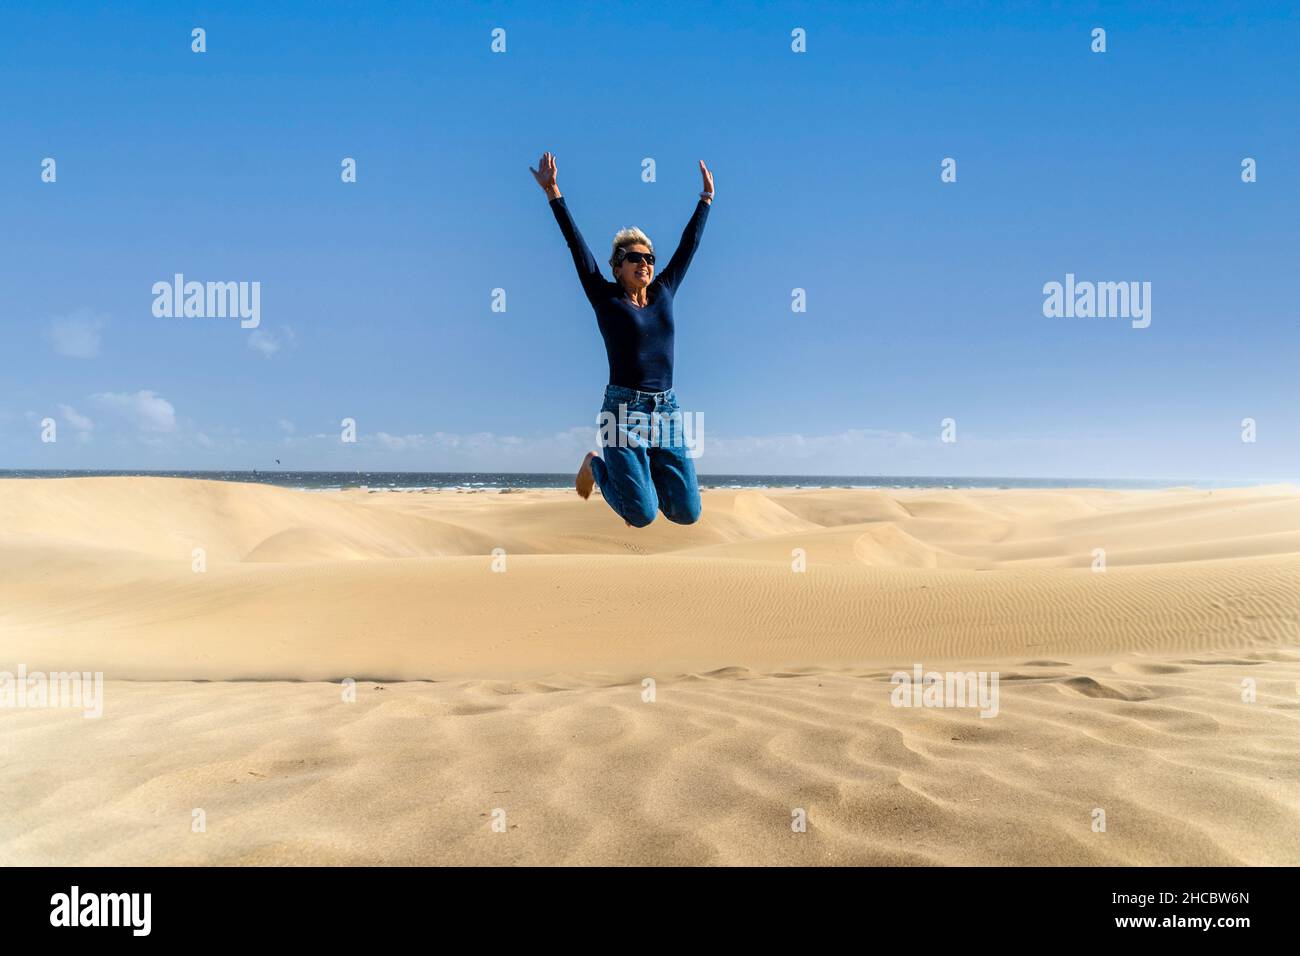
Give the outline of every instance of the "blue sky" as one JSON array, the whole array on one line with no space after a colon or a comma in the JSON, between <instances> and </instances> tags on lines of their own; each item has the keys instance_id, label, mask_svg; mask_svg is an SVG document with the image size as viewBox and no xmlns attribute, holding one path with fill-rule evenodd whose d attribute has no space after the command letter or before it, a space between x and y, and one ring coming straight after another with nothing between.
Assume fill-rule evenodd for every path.
<instances>
[{"instance_id":1,"label":"blue sky","mask_svg":"<svg viewBox=\"0 0 1300 956\"><path fill-rule=\"evenodd\" d=\"M676 386L683 408L704 414L703 473L895 474L1300 479L1300 337L1296 253L1300 16L1295 6L1020 4L123 4L101 12L55 3L4 9L0 34L0 254L6 346L0 353L0 468L266 468L571 471L591 442L607 369L601 340L546 200L526 169L548 148L558 156L560 189L599 259L617 228L638 224L669 254L694 207L702 158L715 171L717 194L701 247L677 298ZM151 286L179 271L192 280L261 282L261 327L247 331L235 319L155 318ZM1043 317L1043 285L1070 273L1082 280L1151 282L1151 321ZM340 182L341 158L357 159L358 182ZM357 420L358 442L338 440L344 417ZM207 53L191 52L191 28L206 29ZM790 311L792 289L807 289L808 312ZM1258 182L1241 182L1242 158L1257 160ZM793 28L806 29L808 53L790 51ZM1106 29L1107 52L1090 52L1092 28ZM957 182L939 181L944 157L957 160ZM956 419L957 442L940 442L942 419ZM43 158L57 160L57 182L41 182ZM43 418L57 421L58 441L40 441ZM492 289L506 289L507 312L491 312ZM491 52L492 29L506 30L506 53ZM656 160L657 182L641 182L643 158ZM1257 421L1257 441L1240 441L1246 417Z\"/></svg>"}]
</instances>

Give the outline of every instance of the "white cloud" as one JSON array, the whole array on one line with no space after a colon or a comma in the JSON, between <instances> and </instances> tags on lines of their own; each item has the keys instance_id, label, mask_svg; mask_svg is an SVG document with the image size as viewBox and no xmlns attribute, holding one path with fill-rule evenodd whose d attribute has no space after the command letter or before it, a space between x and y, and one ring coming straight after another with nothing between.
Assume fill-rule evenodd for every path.
<instances>
[{"instance_id":1,"label":"white cloud","mask_svg":"<svg viewBox=\"0 0 1300 956\"><path fill-rule=\"evenodd\" d=\"M133 394L123 393L98 393L91 396L92 401L130 421L143 431L152 432L170 432L175 430L176 426L175 410L171 403L149 390L142 390Z\"/></svg>"},{"instance_id":2,"label":"white cloud","mask_svg":"<svg viewBox=\"0 0 1300 956\"><path fill-rule=\"evenodd\" d=\"M296 341L296 336L291 327L285 325L279 335L259 328L251 332L248 337L248 347L269 359L283 348L294 345Z\"/></svg>"},{"instance_id":3,"label":"white cloud","mask_svg":"<svg viewBox=\"0 0 1300 956\"><path fill-rule=\"evenodd\" d=\"M428 439L420 434L401 436L392 435L385 432L378 432L375 437L377 441L387 449L395 451L405 451L425 447L428 443Z\"/></svg>"},{"instance_id":4,"label":"white cloud","mask_svg":"<svg viewBox=\"0 0 1300 956\"><path fill-rule=\"evenodd\" d=\"M954 475L1005 474L1009 469L999 461L1008 455L1045 457L1052 450L1072 443L1046 439L989 439L966 432L957 444L941 443L937 427L934 436L875 429L852 429L827 433L718 436L706 428L691 435L701 453L694 461L700 474L871 475ZM395 434L381 431L358 436L360 446L371 450L371 467L426 467L448 471L494 471L564 472L576 469L585 451L599 448L595 425L529 436L485 432L467 433L436 432ZM338 435L319 435L331 450L338 447ZM289 444L313 443L311 437L284 439Z\"/></svg>"},{"instance_id":5,"label":"white cloud","mask_svg":"<svg viewBox=\"0 0 1300 956\"><path fill-rule=\"evenodd\" d=\"M91 433L94 428L94 422L88 417L79 413L71 406L60 403L58 407L65 423L73 429L76 441L80 444L88 444L91 440Z\"/></svg>"},{"instance_id":6,"label":"white cloud","mask_svg":"<svg viewBox=\"0 0 1300 956\"><path fill-rule=\"evenodd\" d=\"M105 316L97 315L87 308L81 308L68 315L51 319L46 330L46 336L52 343L57 353L68 357L86 359L98 356L102 340L102 330L107 321Z\"/></svg>"},{"instance_id":7,"label":"white cloud","mask_svg":"<svg viewBox=\"0 0 1300 956\"><path fill-rule=\"evenodd\" d=\"M596 427L573 427L554 434L524 437L483 432L458 434L445 432L396 434L381 431L359 436L359 443L398 456L409 456L418 452L422 463L429 461L436 462L439 470L483 470L564 471L577 466L586 450L596 449ZM408 457L394 458L393 463L409 466L415 463ZM313 437L328 439L332 445L337 443L337 435L319 435ZM304 438L285 440L291 442L310 441Z\"/></svg>"},{"instance_id":8,"label":"white cloud","mask_svg":"<svg viewBox=\"0 0 1300 956\"><path fill-rule=\"evenodd\" d=\"M91 432L94 428L94 422L89 418L79 413L71 406L64 404L59 404L59 408L65 422L78 432Z\"/></svg>"},{"instance_id":9,"label":"white cloud","mask_svg":"<svg viewBox=\"0 0 1300 956\"><path fill-rule=\"evenodd\" d=\"M295 430L295 426L293 422L282 417L278 422L280 428L287 434L292 434Z\"/></svg>"}]
</instances>

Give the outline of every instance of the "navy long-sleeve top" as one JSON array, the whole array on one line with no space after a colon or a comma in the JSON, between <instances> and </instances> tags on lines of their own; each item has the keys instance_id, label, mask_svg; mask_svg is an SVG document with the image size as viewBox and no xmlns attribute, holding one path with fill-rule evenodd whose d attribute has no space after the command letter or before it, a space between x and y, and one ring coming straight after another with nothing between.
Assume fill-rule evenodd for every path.
<instances>
[{"instance_id":1,"label":"navy long-sleeve top","mask_svg":"<svg viewBox=\"0 0 1300 956\"><path fill-rule=\"evenodd\" d=\"M598 264L576 226L563 197L556 197L550 204L573 257L583 289L596 314L598 325L606 347L609 369L609 384L650 392L667 391L673 384L674 335L673 300L700 241L710 205L700 198L673 256L647 289L647 306L639 308L633 304L620 284L604 279Z\"/></svg>"}]
</instances>

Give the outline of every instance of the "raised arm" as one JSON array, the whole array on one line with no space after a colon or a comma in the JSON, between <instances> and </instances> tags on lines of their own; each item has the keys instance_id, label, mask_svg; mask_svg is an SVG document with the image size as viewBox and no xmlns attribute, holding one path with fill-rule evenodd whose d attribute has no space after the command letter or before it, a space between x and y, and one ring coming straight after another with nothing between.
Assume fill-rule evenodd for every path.
<instances>
[{"instance_id":1,"label":"raised arm","mask_svg":"<svg viewBox=\"0 0 1300 956\"><path fill-rule=\"evenodd\" d=\"M605 288L608 283L601 273L598 263L580 233L558 188L557 181L557 169L554 155L546 151L539 162L539 168L530 170L550 201L551 208L572 255L580 281L589 300L594 300Z\"/></svg>"},{"instance_id":2,"label":"raised arm","mask_svg":"<svg viewBox=\"0 0 1300 956\"><path fill-rule=\"evenodd\" d=\"M658 277L658 281L675 293L684 276L702 237L704 227L713 196L713 176L701 160L700 166L704 188L693 214L684 231L678 246L668 263Z\"/></svg>"}]
</instances>

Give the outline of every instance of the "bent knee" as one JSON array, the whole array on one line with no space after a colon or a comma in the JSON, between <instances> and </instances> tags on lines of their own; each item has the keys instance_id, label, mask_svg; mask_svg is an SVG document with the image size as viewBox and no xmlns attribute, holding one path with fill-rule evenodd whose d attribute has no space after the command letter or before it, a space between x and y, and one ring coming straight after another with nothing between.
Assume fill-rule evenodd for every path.
<instances>
[{"instance_id":1,"label":"bent knee","mask_svg":"<svg viewBox=\"0 0 1300 956\"><path fill-rule=\"evenodd\" d=\"M654 521L657 513L653 507L638 506L631 509L624 515L625 520L634 527L639 528L646 527Z\"/></svg>"},{"instance_id":2,"label":"bent knee","mask_svg":"<svg viewBox=\"0 0 1300 956\"><path fill-rule=\"evenodd\" d=\"M682 507L677 507L665 511L665 515L669 520L679 524L686 525L694 524L700 520L702 509L699 503L695 503Z\"/></svg>"}]
</instances>

